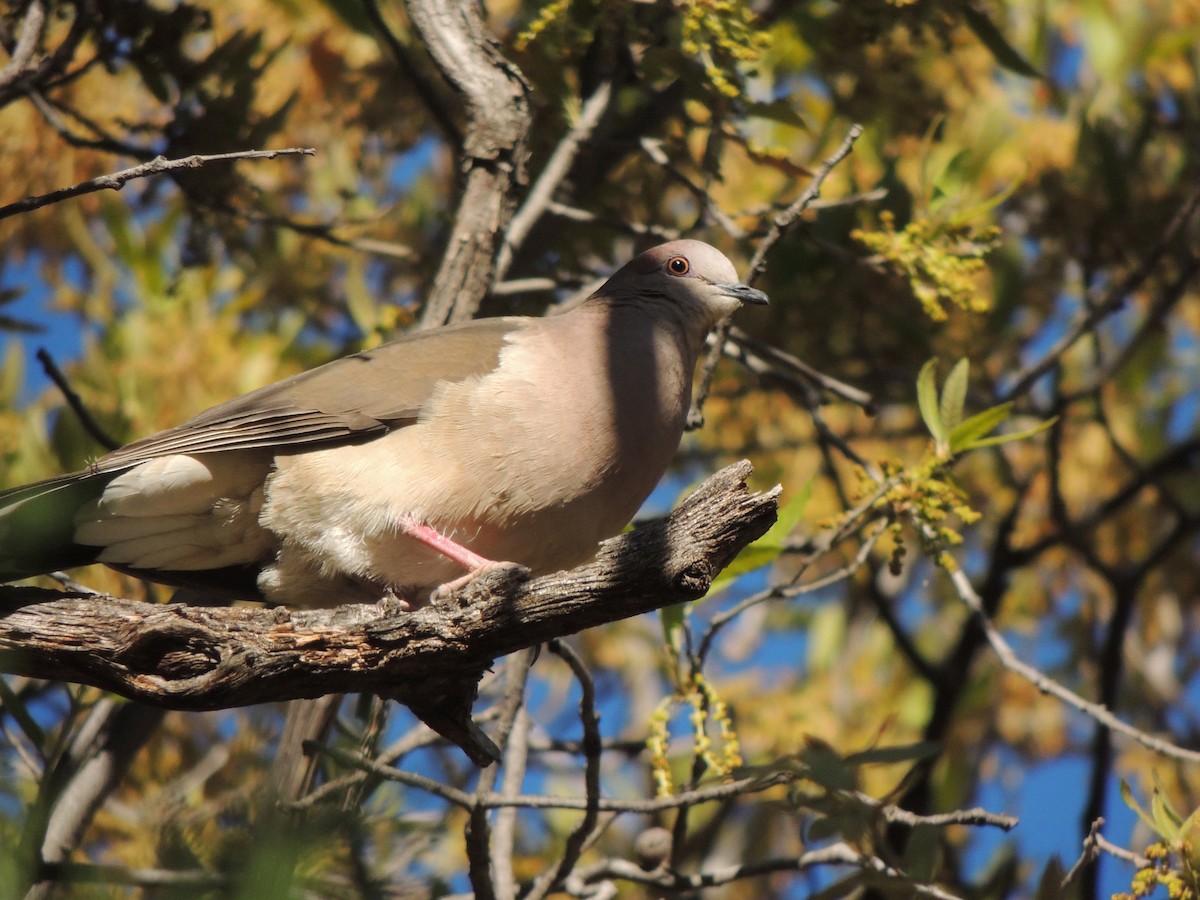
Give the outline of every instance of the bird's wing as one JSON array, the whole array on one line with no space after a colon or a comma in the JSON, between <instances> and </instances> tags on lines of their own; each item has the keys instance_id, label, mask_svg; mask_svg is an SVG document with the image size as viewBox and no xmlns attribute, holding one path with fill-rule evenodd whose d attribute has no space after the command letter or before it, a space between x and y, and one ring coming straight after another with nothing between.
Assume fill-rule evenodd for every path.
<instances>
[{"instance_id":1,"label":"bird's wing","mask_svg":"<svg viewBox=\"0 0 1200 900\"><path fill-rule=\"evenodd\" d=\"M0 518L17 506L84 481L94 482L97 490L119 472L146 461L169 455L264 449L283 452L367 440L414 421L438 383L459 381L494 370L508 335L525 326L529 320L509 317L479 320L403 337L373 350L345 357L257 390L210 409L176 427L130 443L96 460L86 469L0 492Z\"/></svg>"},{"instance_id":2,"label":"bird's wing","mask_svg":"<svg viewBox=\"0 0 1200 900\"><path fill-rule=\"evenodd\" d=\"M10 580L58 568L85 564L94 560L97 548L74 543L76 509L100 496L112 478L138 464L164 456L258 450L288 452L368 440L414 421L439 384L481 376L495 369L508 336L528 324L527 318L486 319L410 335L367 352L351 355L265 387L204 412L181 425L137 441L101 457L84 470L0 492L0 580ZM254 579L239 570L236 581L252 584Z\"/></svg>"},{"instance_id":3,"label":"bird's wing","mask_svg":"<svg viewBox=\"0 0 1200 900\"><path fill-rule=\"evenodd\" d=\"M493 371L509 334L525 326L528 320L511 317L480 320L407 336L369 351L351 355L260 389L206 411L176 427L126 445L97 460L90 470L97 473L124 469L150 459L175 454L191 454L260 449L293 452L318 445L353 443L370 439L414 421L439 383L459 381Z\"/></svg>"}]
</instances>

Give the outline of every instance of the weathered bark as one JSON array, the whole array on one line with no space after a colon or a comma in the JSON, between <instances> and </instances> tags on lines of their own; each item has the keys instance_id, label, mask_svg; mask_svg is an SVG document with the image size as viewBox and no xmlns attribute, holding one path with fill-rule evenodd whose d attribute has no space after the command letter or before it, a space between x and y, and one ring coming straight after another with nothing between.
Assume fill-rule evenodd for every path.
<instances>
[{"instance_id":1,"label":"weathered bark","mask_svg":"<svg viewBox=\"0 0 1200 900\"><path fill-rule=\"evenodd\" d=\"M411 22L441 73L459 96L466 119L460 162L463 169L462 193L441 265L427 296L421 325L429 327L473 318L491 284L499 244L515 207L519 188L524 184L528 134L531 126L530 88L518 68L502 56L487 32L480 5L452 0L410 0L406 7Z\"/></svg>"},{"instance_id":2,"label":"weathered bark","mask_svg":"<svg viewBox=\"0 0 1200 900\"><path fill-rule=\"evenodd\" d=\"M217 709L345 692L373 691L402 701L478 759L487 755L467 714L475 683L495 658L561 636L703 595L716 575L750 542L763 534L776 518L778 489L752 494L744 483L752 467L744 462L728 467L707 480L668 517L603 543L595 561L572 571L530 580L509 569L473 582L443 602L412 612L383 613L374 605L351 605L319 610L161 605L101 595L85 595L19 587L0 588L0 672L91 684L152 705L189 710Z\"/></svg>"}]
</instances>

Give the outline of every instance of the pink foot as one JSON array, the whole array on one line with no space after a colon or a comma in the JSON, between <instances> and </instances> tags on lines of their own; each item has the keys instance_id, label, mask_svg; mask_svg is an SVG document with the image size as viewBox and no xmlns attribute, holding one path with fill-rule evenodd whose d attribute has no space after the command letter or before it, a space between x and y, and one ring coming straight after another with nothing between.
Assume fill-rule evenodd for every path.
<instances>
[{"instance_id":1,"label":"pink foot","mask_svg":"<svg viewBox=\"0 0 1200 900\"><path fill-rule=\"evenodd\" d=\"M526 570L518 564L510 562L487 560L483 565L476 568L464 575L443 584L431 592L429 600L431 604L441 601L481 576L498 570L509 569Z\"/></svg>"},{"instance_id":2,"label":"pink foot","mask_svg":"<svg viewBox=\"0 0 1200 900\"><path fill-rule=\"evenodd\" d=\"M440 586L432 592L429 599L431 603L444 599L457 590L484 574L499 569L513 568L524 569L519 564L491 560L478 554L466 547L445 536L429 525L406 516L400 520L400 528L403 533L469 570L466 574Z\"/></svg>"}]
</instances>

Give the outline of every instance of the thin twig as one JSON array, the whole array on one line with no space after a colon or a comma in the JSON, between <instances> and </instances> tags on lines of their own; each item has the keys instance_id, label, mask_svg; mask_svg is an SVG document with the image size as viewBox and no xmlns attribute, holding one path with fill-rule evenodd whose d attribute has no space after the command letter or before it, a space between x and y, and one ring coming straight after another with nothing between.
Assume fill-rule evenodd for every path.
<instances>
[{"instance_id":1,"label":"thin twig","mask_svg":"<svg viewBox=\"0 0 1200 900\"><path fill-rule=\"evenodd\" d=\"M1111 843L1101 834L1097 832L1095 840L1098 848L1109 855L1129 863L1139 868L1147 868L1154 864L1149 858Z\"/></svg>"},{"instance_id":2,"label":"thin twig","mask_svg":"<svg viewBox=\"0 0 1200 900\"><path fill-rule=\"evenodd\" d=\"M1023 678L1042 692L1055 697L1110 729L1124 735L1139 744L1165 756L1190 763L1200 763L1200 751L1190 750L1149 734L1121 720L1103 705L1090 702L1021 660L1001 634L985 611L982 601L964 570L959 567L948 574L959 598L974 612L988 642L992 647L1003 667ZM922 524L922 530L927 538L933 541L936 537L929 526Z\"/></svg>"},{"instance_id":3,"label":"thin twig","mask_svg":"<svg viewBox=\"0 0 1200 900\"><path fill-rule=\"evenodd\" d=\"M13 49L13 57L0 75L0 106L6 105L18 96L25 95L36 100L39 89L61 86L79 74L88 70L96 58L78 68L74 73L63 74L84 37L91 29L91 18L82 5L78 4L69 29L52 52L34 58L45 32L45 4L38 0L29 4L18 43Z\"/></svg>"},{"instance_id":4,"label":"thin twig","mask_svg":"<svg viewBox=\"0 0 1200 900\"><path fill-rule=\"evenodd\" d=\"M193 870L175 870L90 864L74 862L63 862L43 865L38 874L40 879L66 884L107 884L145 887L185 888L208 891L225 889L229 887L229 876L223 873L197 869Z\"/></svg>"},{"instance_id":5,"label":"thin twig","mask_svg":"<svg viewBox=\"0 0 1200 900\"><path fill-rule=\"evenodd\" d=\"M485 815L486 806L477 803L470 816L467 843L472 885L477 897L512 898L515 890L512 861L515 844L515 811L501 813L492 829ZM529 724L524 708L525 689L535 650L526 649L507 657L504 672L506 682L495 739L498 745L504 748L503 768L504 777L498 797L517 797L524 777L527 754L526 736ZM491 796L500 768L493 766L480 771L474 797Z\"/></svg>"},{"instance_id":6,"label":"thin twig","mask_svg":"<svg viewBox=\"0 0 1200 900\"><path fill-rule=\"evenodd\" d=\"M504 281L493 286L490 293L494 296L501 296L546 291L556 291L560 285L554 278L532 277L526 277Z\"/></svg>"},{"instance_id":7,"label":"thin twig","mask_svg":"<svg viewBox=\"0 0 1200 900\"><path fill-rule=\"evenodd\" d=\"M517 831L517 808L507 807L498 810L491 832L491 846L492 881L498 900L516 900L517 884L513 866ZM523 701L517 709L505 744L502 771L501 796L514 797L519 795L528 769L528 735L533 723ZM530 651L524 651L505 661L510 665L518 659L527 670Z\"/></svg>"},{"instance_id":8,"label":"thin twig","mask_svg":"<svg viewBox=\"0 0 1200 900\"><path fill-rule=\"evenodd\" d=\"M231 216L246 222L284 229L340 247L366 253L402 260L411 261L418 255L412 247L394 242L371 238L342 237L334 233L334 229L340 226L348 227L378 221L380 216L367 219L340 218L334 221L314 222L303 222L289 216L255 210L238 208L224 198L200 197L194 201L220 214Z\"/></svg>"},{"instance_id":9,"label":"thin twig","mask_svg":"<svg viewBox=\"0 0 1200 900\"><path fill-rule=\"evenodd\" d=\"M451 105L440 95L433 82L425 76L413 59L408 47L399 39L384 19L376 0L363 0L363 8L372 26L387 46L406 80L405 87L411 87L420 98L426 110L442 131L446 138L456 147L461 147L464 139L463 133L450 114Z\"/></svg>"},{"instance_id":10,"label":"thin twig","mask_svg":"<svg viewBox=\"0 0 1200 900\"><path fill-rule=\"evenodd\" d=\"M419 749L439 743L444 744L447 740L419 721L413 728L393 742L378 755L377 759L380 764L393 766L403 757ZM361 784L372 777L370 773L356 768L347 775L331 780L312 790L303 797L294 801L281 803L282 807L290 811L302 811L321 802L328 797L338 795ZM499 710L492 708L475 716L476 722L481 723L498 718Z\"/></svg>"},{"instance_id":11,"label":"thin twig","mask_svg":"<svg viewBox=\"0 0 1200 900\"><path fill-rule=\"evenodd\" d=\"M580 714L585 754L585 795L588 802L584 817L568 837L558 864L538 877L524 896L524 900L541 900L574 870L590 837L595 830L599 816L600 788L600 765L602 750L599 728L599 719L595 706L595 688L591 676L579 655L564 641L557 639L548 643L548 649L563 660L571 669L581 687Z\"/></svg>"},{"instance_id":12,"label":"thin twig","mask_svg":"<svg viewBox=\"0 0 1200 900\"><path fill-rule=\"evenodd\" d=\"M45 347L37 349L36 358L41 364L46 375L52 380L83 427L101 446L110 451L118 448L121 444L110 436L107 432L94 418Z\"/></svg>"},{"instance_id":13,"label":"thin twig","mask_svg":"<svg viewBox=\"0 0 1200 900\"><path fill-rule=\"evenodd\" d=\"M498 253L493 277L497 281L502 280L508 272L516 252L520 249L531 230L547 210L555 192L567 176L578 154L580 147L589 139L607 110L613 94L612 82L603 82L582 105L578 120L557 145L526 197L524 202L512 218L504 234Z\"/></svg>"},{"instance_id":14,"label":"thin twig","mask_svg":"<svg viewBox=\"0 0 1200 900\"><path fill-rule=\"evenodd\" d=\"M814 537L807 547L809 557L796 573L791 586L776 585L744 599L733 607L713 616L701 641L697 656L703 661L710 651L717 634L726 624L748 609L769 600L788 599L813 591L847 577L865 562L872 548L883 532L883 526L866 540L851 563L831 575L809 584L799 585L794 584L815 561L865 525L872 512L879 513L875 504L898 482L898 478L894 476L879 484L875 490L857 506L842 516L836 525Z\"/></svg>"},{"instance_id":15,"label":"thin twig","mask_svg":"<svg viewBox=\"0 0 1200 900\"><path fill-rule=\"evenodd\" d=\"M423 790L465 810L471 811L507 808L556 809L586 811L594 804L590 797L555 797L540 795L519 795L508 797L498 792L467 792L422 775L397 769L366 757L334 747L306 746L306 750L327 755L343 765L356 768L383 779ZM804 777L802 773L779 772L763 777L755 776L662 798L630 800L599 798L594 801L595 808L601 811L642 814L651 814L703 803L723 801L746 794L758 793Z\"/></svg>"},{"instance_id":16,"label":"thin twig","mask_svg":"<svg viewBox=\"0 0 1200 900\"><path fill-rule=\"evenodd\" d=\"M739 227L728 214L723 211L713 199L710 192L703 186L697 184L673 163L663 148L663 140L643 136L639 142L642 149L651 159L687 188L702 205L705 211L719 227L736 240L743 240L747 236L745 230Z\"/></svg>"},{"instance_id":17,"label":"thin twig","mask_svg":"<svg viewBox=\"0 0 1200 900\"><path fill-rule=\"evenodd\" d=\"M765 776L753 776L713 786L681 792L673 796L650 799L617 799L594 796L572 797L537 795L521 795L507 796L501 793L469 793L419 774L396 769L369 758L333 747L313 747L314 752L326 754L344 765L354 767L380 778L424 790L452 804L470 811L507 808L548 809L626 813L646 815L684 808L706 803L727 801L735 797L763 792L807 777L803 771L778 771ZM931 815L918 815L855 791L850 797L879 811L886 821L911 827L962 825L995 827L1008 831L1018 823L1016 818L978 808Z\"/></svg>"},{"instance_id":18,"label":"thin twig","mask_svg":"<svg viewBox=\"0 0 1200 900\"><path fill-rule=\"evenodd\" d=\"M751 337L741 329L735 326L729 330L729 341L725 348L726 355L733 356L737 349L761 359L774 367L796 374L820 389L860 407L869 415L874 415L876 411L875 401L871 394L816 370L793 355Z\"/></svg>"},{"instance_id":19,"label":"thin twig","mask_svg":"<svg viewBox=\"0 0 1200 900\"><path fill-rule=\"evenodd\" d=\"M821 163L805 191L789 206L775 217L769 231L759 243L755 254L748 268L746 278L748 283L752 283L765 267L767 255L772 247L813 202L818 199L823 182L837 165L848 156L857 140L864 131L862 124L853 123L837 149Z\"/></svg>"},{"instance_id":20,"label":"thin twig","mask_svg":"<svg viewBox=\"0 0 1200 900\"><path fill-rule=\"evenodd\" d=\"M1099 829L1104 825L1105 821L1103 817L1098 817L1091 824L1088 834L1084 840L1081 854L1061 881L1059 888L1063 892L1081 872L1088 866L1094 863L1099 854L1098 838L1100 834Z\"/></svg>"},{"instance_id":21,"label":"thin twig","mask_svg":"<svg viewBox=\"0 0 1200 900\"><path fill-rule=\"evenodd\" d=\"M147 147L129 143L114 136L94 120L70 106L39 91L33 91L28 95L35 108L62 139L72 146L98 150L118 155L123 155L147 162L159 155ZM89 137L77 134L64 118L64 116L82 125L95 136Z\"/></svg>"},{"instance_id":22,"label":"thin twig","mask_svg":"<svg viewBox=\"0 0 1200 900\"><path fill-rule=\"evenodd\" d=\"M717 365L724 354L724 350L733 321L727 317L718 323L711 338L701 371L701 375L694 394L685 425L685 430L689 431L701 428L705 423L703 408L710 393Z\"/></svg>"},{"instance_id":23,"label":"thin twig","mask_svg":"<svg viewBox=\"0 0 1200 900\"><path fill-rule=\"evenodd\" d=\"M273 150L255 150L206 155L197 155L171 160L161 156L140 165L114 173L97 177L70 187L57 190L43 195L31 197L0 207L0 219L27 212L74 197L103 190L120 190L131 180L176 170L200 167L209 162L244 159L271 159L286 155L315 155L315 148L284 148Z\"/></svg>"},{"instance_id":24,"label":"thin twig","mask_svg":"<svg viewBox=\"0 0 1200 900\"><path fill-rule=\"evenodd\" d=\"M865 539L850 562L825 576L814 581L802 584L776 585L747 597L728 609L713 616L701 640L697 656L701 663L705 660L719 631L748 610L767 601L792 599L826 588L852 577L866 562L879 539L888 530L886 521ZM804 564L796 576L802 575L817 557L813 556Z\"/></svg>"},{"instance_id":25,"label":"thin twig","mask_svg":"<svg viewBox=\"0 0 1200 900\"><path fill-rule=\"evenodd\" d=\"M1200 257L1188 255L1178 276L1160 292L1159 296L1150 306L1136 330L1110 359L1096 367L1083 385L1063 393L1056 404L1057 408L1062 409L1077 401L1097 394L1103 386L1111 383L1116 373L1128 362L1135 358L1138 350L1147 338L1161 334L1164 318L1188 294L1187 289L1193 277L1200 269Z\"/></svg>"},{"instance_id":26,"label":"thin twig","mask_svg":"<svg viewBox=\"0 0 1200 900\"><path fill-rule=\"evenodd\" d=\"M1000 396L1001 401L1006 402L1025 394L1035 382L1052 369L1063 355L1083 336L1091 332L1095 326L1120 308L1131 293L1148 278L1157 264L1200 206L1200 188L1196 188L1185 201L1154 245L1136 266L1122 279L1110 288L1103 298L1089 308L1063 336L1037 361L1017 373L1011 387Z\"/></svg>"},{"instance_id":27,"label":"thin twig","mask_svg":"<svg viewBox=\"0 0 1200 900\"><path fill-rule=\"evenodd\" d=\"M864 129L856 123L851 126L841 145L818 168L805 191L789 206L775 217L770 228L758 245L745 276L746 283L752 284L764 269L768 252L783 234L819 195L822 184L831 172L849 153ZM689 431L700 427L704 424L703 407L711 388L716 367L722 355L732 326L728 317L716 326L715 335L703 364L700 377L688 415L686 427ZM644 138L641 145L661 165L670 166L661 147ZM706 199L707 193L694 186L682 174L670 169L695 191L700 190ZM737 237L734 231L727 226L725 230Z\"/></svg>"},{"instance_id":28,"label":"thin twig","mask_svg":"<svg viewBox=\"0 0 1200 900\"><path fill-rule=\"evenodd\" d=\"M1019 818L1009 815L994 813L978 807L938 814L920 815L893 805L885 804L861 792L854 792L853 797L860 802L878 809L887 822L915 827L921 826L944 827L954 825L982 826L995 827L1007 832L1019 825Z\"/></svg>"},{"instance_id":29,"label":"thin twig","mask_svg":"<svg viewBox=\"0 0 1200 900\"><path fill-rule=\"evenodd\" d=\"M681 237L682 233L677 229L645 224L639 222L601 217L590 211L571 206L557 201L551 201L547 206L547 211L557 216L573 221L600 225L621 232L640 237L651 237L665 242L675 240Z\"/></svg>"},{"instance_id":30,"label":"thin twig","mask_svg":"<svg viewBox=\"0 0 1200 900\"><path fill-rule=\"evenodd\" d=\"M782 857L725 866L689 875L669 870L646 872L629 860L609 859L580 870L571 881L581 888L590 882L606 878L615 878L678 893L701 890L778 872L801 871L824 865L848 865L899 882L913 895L941 900L960 900L959 896L932 885L916 881L877 857L863 854L842 841L792 857ZM584 896L583 892L572 890L575 896Z\"/></svg>"}]
</instances>

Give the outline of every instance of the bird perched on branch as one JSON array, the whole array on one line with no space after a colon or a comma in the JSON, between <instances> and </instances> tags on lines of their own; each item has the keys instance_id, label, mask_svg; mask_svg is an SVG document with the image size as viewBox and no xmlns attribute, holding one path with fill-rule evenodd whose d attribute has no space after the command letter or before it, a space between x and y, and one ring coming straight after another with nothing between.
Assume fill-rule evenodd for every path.
<instances>
[{"instance_id":1,"label":"bird perched on branch","mask_svg":"<svg viewBox=\"0 0 1200 900\"><path fill-rule=\"evenodd\" d=\"M96 561L150 580L299 606L319 606L394 598L418 607L433 590L457 585L503 559L543 574L581 564L630 520L667 468L682 435L696 362L710 327L745 303L766 304L766 295L738 281L731 261L707 243L683 239L653 248L626 264L586 301L560 316L492 318L421 332L278 382L202 413L184 424L114 450L82 471L0 493L0 579L7 581Z\"/></svg>"}]
</instances>

